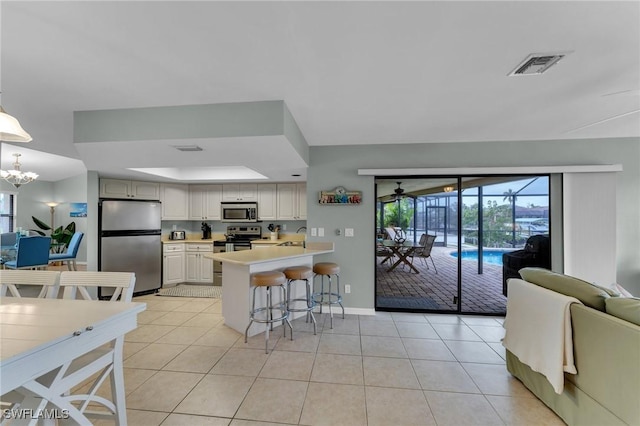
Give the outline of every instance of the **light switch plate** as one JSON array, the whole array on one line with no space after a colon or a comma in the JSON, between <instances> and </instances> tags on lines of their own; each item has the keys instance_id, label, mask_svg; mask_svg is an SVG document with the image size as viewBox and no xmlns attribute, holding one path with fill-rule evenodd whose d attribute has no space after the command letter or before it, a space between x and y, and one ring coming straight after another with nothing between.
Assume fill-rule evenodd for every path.
<instances>
[{"instance_id":1,"label":"light switch plate","mask_svg":"<svg viewBox=\"0 0 640 426\"><path fill-rule=\"evenodd\" d=\"M345 237L354 237L354 229L352 228L345 228Z\"/></svg>"},{"instance_id":2,"label":"light switch plate","mask_svg":"<svg viewBox=\"0 0 640 426\"><path fill-rule=\"evenodd\" d=\"M317 236L317 228L311 228L311 236Z\"/></svg>"},{"instance_id":3,"label":"light switch plate","mask_svg":"<svg viewBox=\"0 0 640 426\"><path fill-rule=\"evenodd\" d=\"M322 228L318 228L318 236L320 237L324 237L324 228L320 227Z\"/></svg>"}]
</instances>

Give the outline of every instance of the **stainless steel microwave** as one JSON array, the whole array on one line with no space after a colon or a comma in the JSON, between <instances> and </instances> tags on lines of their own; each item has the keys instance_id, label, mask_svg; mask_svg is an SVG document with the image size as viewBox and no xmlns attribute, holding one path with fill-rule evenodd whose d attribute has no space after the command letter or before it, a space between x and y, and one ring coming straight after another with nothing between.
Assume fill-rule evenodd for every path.
<instances>
[{"instance_id":1,"label":"stainless steel microwave","mask_svg":"<svg viewBox=\"0 0 640 426\"><path fill-rule=\"evenodd\" d=\"M256 202L224 203L221 203L221 220L224 222L257 222L258 219L257 212L258 207Z\"/></svg>"}]
</instances>

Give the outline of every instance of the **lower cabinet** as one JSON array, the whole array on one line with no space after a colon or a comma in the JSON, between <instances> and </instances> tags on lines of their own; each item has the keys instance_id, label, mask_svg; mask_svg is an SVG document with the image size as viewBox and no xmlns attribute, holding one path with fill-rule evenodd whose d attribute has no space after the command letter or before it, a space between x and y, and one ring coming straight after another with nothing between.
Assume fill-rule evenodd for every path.
<instances>
[{"instance_id":1,"label":"lower cabinet","mask_svg":"<svg viewBox=\"0 0 640 426\"><path fill-rule=\"evenodd\" d=\"M209 253L213 253L213 245L200 243L196 244L186 244L186 251L185 255L186 263L186 281L192 283L204 283L213 285L213 261L210 257L205 257L204 254Z\"/></svg>"},{"instance_id":2,"label":"lower cabinet","mask_svg":"<svg viewBox=\"0 0 640 426\"><path fill-rule=\"evenodd\" d=\"M173 244L164 244L163 247L163 281L162 279L163 286L172 286L186 281L185 255L185 244Z\"/></svg>"}]
</instances>

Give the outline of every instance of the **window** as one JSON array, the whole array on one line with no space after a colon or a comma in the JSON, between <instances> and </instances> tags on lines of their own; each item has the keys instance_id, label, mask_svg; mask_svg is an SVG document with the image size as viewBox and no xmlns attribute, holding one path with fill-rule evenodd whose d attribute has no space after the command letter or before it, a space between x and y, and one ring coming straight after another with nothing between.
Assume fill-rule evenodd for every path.
<instances>
[{"instance_id":1,"label":"window","mask_svg":"<svg viewBox=\"0 0 640 426\"><path fill-rule=\"evenodd\" d=\"M0 192L0 229L2 233L9 232L14 232L15 226L16 194L9 192Z\"/></svg>"}]
</instances>

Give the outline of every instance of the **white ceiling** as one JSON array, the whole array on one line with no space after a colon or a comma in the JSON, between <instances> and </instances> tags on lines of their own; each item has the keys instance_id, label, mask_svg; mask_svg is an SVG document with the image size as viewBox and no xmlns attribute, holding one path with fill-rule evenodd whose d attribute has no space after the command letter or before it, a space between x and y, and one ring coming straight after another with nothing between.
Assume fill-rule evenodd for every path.
<instances>
[{"instance_id":1,"label":"white ceiling","mask_svg":"<svg viewBox=\"0 0 640 426\"><path fill-rule=\"evenodd\" d=\"M284 100L310 146L325 145L479 141L544 140L640 136L640 1L556 1L292 2L165 2L61 2L1 1L1 76L2 105L35 139L24 148L81 160L87 168L109 175L144 177L123 167L190 167L194 162L163 149L147 150L148 158L130 166L128 147L117 147L112 154L104 157L77 149L73 141L73 111L84 110L278 100ZM573 52L541 76L506 76L530 53ZM271 152L257 144L242 157L232 155L233 139L211 148L217 166L259 165ZM35 164L36 157L22 156L23 169L36 171L46 180L58 180L59 163ZM279 165L270 178L283 181L306 170ZM2 148L3 169L14 151Z\"/></svg>"}]
</instances>

